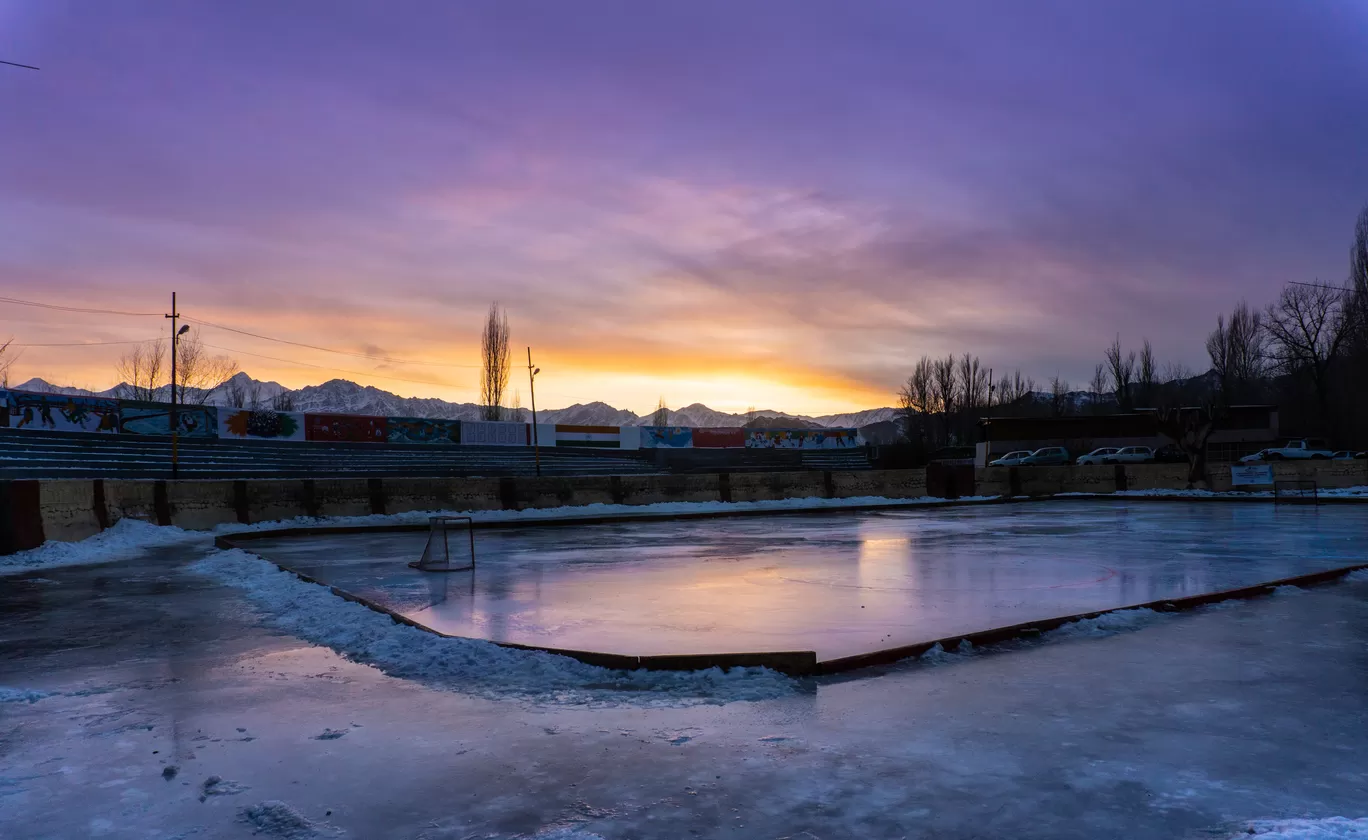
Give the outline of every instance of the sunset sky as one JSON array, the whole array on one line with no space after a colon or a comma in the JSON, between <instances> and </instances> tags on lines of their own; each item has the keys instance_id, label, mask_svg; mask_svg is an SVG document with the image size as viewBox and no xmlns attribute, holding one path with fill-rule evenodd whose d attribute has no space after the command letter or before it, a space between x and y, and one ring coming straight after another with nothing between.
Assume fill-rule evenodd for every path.
<instances>
[{"instance_id":1,"label":"sunset sky","mask_svg":"<svg viewBox=\"0 0 1368 840\"><path fill-rule=\"evenodd\" d=\"M278 0L0 0L0 59L41 66L39 71L0 66L0 295L68 306L161 313L176 290L184 313L206 321L308 344L435 364L396 364L311 350L203 327L204 341L229 349L250 374L295 387L341 376L408 396L476 399L479 326L492 299L508 308L518 359L530 343L540 366L539 407L600 400L645 413L658 401L822 413L889 405L916 356L973 351L997 372L1017 367L1041 381L1060 373L1082 388L1111 338L1152 339L1161 359L1205 370L1203 342L1217 315L1243 297L1262 306L1286 280L1343 281L1354 218L1368 196L1368 1L1152 0L1145 2L518 2ZM21 344L126 341L166 332L164 318L47 311L0 302L0 335ZM114 360L127 345L26 348L12 375L101 389L114 384ZM525 371L514 377L527 405Z\"/></svg>"}]
</instances>

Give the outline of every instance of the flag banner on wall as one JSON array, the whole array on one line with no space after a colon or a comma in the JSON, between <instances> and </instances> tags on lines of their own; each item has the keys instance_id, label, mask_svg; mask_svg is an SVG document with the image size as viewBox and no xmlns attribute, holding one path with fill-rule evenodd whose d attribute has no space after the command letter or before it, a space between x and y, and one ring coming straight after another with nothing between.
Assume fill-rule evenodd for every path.
<instances>
[{"instance_id":1,"label":"flag banner on wall","mask_svg":"<svg viewBox=\"0 0 1368 840\"><path fill-rule=\"evenodd\" d=\"M557 424L555 428L555 446L602 448L621 448L619 427L611 426L579 425Z\"/></svg>"},{"instance_id":2,"label":"flag banner on wall","mask_svg":"<svg viewBox=\"0 0 1368 840\"><path fill-rule=\"evenodd\" d=\"M696 448L738 448L746 446L746 437L745 430L739 427L732 428L718 427L716 428L696 428L692 430L692 445Z\"/></svg>"},{"instance_id":3,"label":"flag banner on wall","mask_svg":"<svg viewBox=\"0 0 1368 840\"><path fill-rule=\"evenodd\" d=\"M307 413L305 417L305 439L309 441L322 442L358 442L381 443L388 441L387 418L382 417L340 414L319 414Z\"/></svg>"},{"instance_id":4,"label":"flag banner on wall","mask_svg":"<svg viewBox=\"0 0 1368 840\"><path fill-rule=\"evenodd\" d=\"M119 413L119 432L124 434L145 435L170 435L170 405L161 403L121 401ZM193 438L215 438L218 433L218 411L214 406L197 405L177 406L176 413L177 432L179 436Z\"/></svg>"},{"instance_id":5,"label":"flag banner on wall","mask_svg":"<svg viewBox=\"0 0 1368 840\"><path fill-rule=\"evenodd\" d=\"M300 441L305 440L304 417L302 413L279 412L271 410L255 410L223 408L218 411L218 436L225 439L252 439Z\"/></svg>"},{"instance_id":6,"label":"flag banner on wall","mask_svg":"<svg viewBox=\"0 0 1368 840\"><path fill-rule=\"evenodd\" d=\"M460 438L461 445L512 446L523 446L530 445L530 434L528 424L519 422L485 421L461 421Z\"/></svg>"},{"instance_id":7,"label":"flag banner on wall","mask_svg":"<svg viewBox=\"0 0 1368 840\"><path fill-rule=\"evenodd\" d=\"M37 393L11 390L5 392L5 419L9 428L43 431L91 432L115 433L118 429L118 400L106 398Z\"/></svg>"},{"instance_id":8,"label":"flag banner on wall","mask_svg":"<svg viewBox=\"0 0 1368 840\"><path fill-rule=\"evenodd\" d=\"M692 429L687 427L653 426L642 426L640 430L640 448L686 448L692 446Z\"/></svg>"},{"instance_id":9,"label":"flag banner on wall","mask_svg":"<svg viewBox=\"0 0 1368 840\"><path fill-rule=\"evenodd\" d=\"M387 439L390 443L457 444L461 441L460 421L426 418L388 418Z\"/></svg>"}]
</instances>

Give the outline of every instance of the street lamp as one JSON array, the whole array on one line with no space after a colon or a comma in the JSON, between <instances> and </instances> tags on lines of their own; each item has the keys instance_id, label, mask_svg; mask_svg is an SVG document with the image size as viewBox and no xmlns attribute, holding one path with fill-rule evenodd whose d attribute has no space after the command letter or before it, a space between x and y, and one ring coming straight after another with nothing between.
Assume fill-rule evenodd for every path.
<instances>
[{"instance_id":1,"label":"street lamp","mask_svg":"<svg viewBox=\"0 0 1368 840\"><path fill-rule=\"evenodd\" d=\"M533 420L534 455L535 473L539 478L540 472L539 439L537 421L535 399L535 376L540 373L540 367L533 367L530 346L527 348L528 360L529 380Z\"/></svg>"}]
</instances>

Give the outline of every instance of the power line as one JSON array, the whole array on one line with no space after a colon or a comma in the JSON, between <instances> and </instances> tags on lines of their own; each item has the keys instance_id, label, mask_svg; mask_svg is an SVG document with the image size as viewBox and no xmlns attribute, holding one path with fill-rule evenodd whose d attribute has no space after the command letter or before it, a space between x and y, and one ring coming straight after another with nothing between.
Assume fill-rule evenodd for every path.
<instances>
[{"instance_id":1,"label":"power line","mask_svg":"<svg viewBox=\"0 0 1368 840\"><path fill-rule=\"evenodd\" d=\"M0 60L0 64L18 67L28 69L39 70L40 68L30 65L10 61Z\"/></svg>"},{"instance_id":2,"label":"power line","mask_svg":"<svg viewBox=\"0 0 1368 840\"><path fill-rule=\"evenodd\" d=\"M1288 281L1290 285L1295 285L1307 287L1323 289L1342 292L1348 292L1351 290L1347 287L1318 283L1313 283L1298 281Z\"/></svg>"},{"instance_id":3,"label":"power line","mask_svg":"<svg viewBox=\"0 0 1368 840\"><path fill-rule=\"evenodd\" d=\"M299 366L307 367L337 373L376 378L440 387L454 387L444 383L410 379L373 373L340 369L248 352L237 349L204 343L203 346L228 352Z\"/></svg>"},{"instance_id":4,"label":"power line","mask_svg":"<svg viewBox=\"0 0 1368 840\"><path fill-rule=\"evenodd\" d=\"M141 344L158 339L141 339L139 340L127 340L95 342L57 343L36 343L14 344L9 346L18 347L71 347L102 346L132 344Z\"/></svg>"},{"instance_id":5,"label":"power line","mask_svg":"<svg viewBox=\"0 0 1368 840\"><path fill-rule=\"evenodd\" d=\"M202 320L189 316L184 316L185 320L207 327L224 330L242 335L308 349L366 359L396 364L475 369L481 366L400 359L384 356L330 348L268 336Z\"/></svg>"},{"instance_id":6,"label":"power line","mask_svg":"<svg viewBox=\"0 0 1368 840\"><path fill-rule=\"evenodd\" d=\"M73 307L38 302L0 296L0 303L6 303L43 308L53 310L97 314L104 314L126 316L159 316L163 313L134 312L91 308Z\"/></svg>"}]
</instances>

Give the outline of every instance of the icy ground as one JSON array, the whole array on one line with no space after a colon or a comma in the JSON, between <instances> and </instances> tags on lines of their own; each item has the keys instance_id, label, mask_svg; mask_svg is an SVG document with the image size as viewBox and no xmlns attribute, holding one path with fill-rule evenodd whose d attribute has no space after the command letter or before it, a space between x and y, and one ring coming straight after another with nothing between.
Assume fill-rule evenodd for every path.
<instances>
[{"instance_id":1,"label":"icy ground","mask_svg":"<svg viewBox=\"0 0 1368 840\"><path fill-rule=\"evenodd\" d=\"M938 653L896 668L823 681L793 681L764 672L688 675L625 675L463 640L437 640L335 597L240 552L214 552L198 540L139 550L130 538L125 559L107 565L58 567L0 578L0 838L517 838L973 838L1368 837L1368 691L1368 577L1180 615L1116 614L1003 650Z\"/></svg>"}]
</instances>

